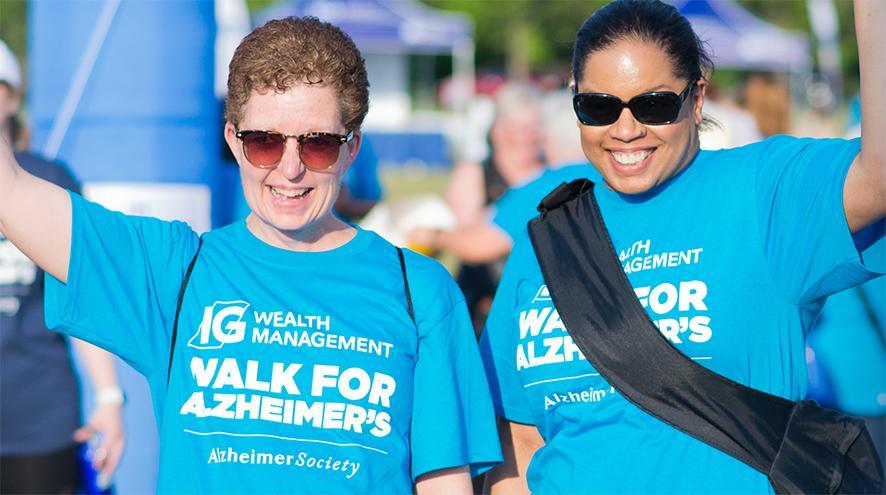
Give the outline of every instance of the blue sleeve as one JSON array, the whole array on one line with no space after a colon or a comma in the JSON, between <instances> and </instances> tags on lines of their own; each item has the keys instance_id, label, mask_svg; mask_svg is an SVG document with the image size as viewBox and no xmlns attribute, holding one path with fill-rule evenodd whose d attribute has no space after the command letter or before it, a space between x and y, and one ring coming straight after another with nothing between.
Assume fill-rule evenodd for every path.
<instances>
[{"instance_id":1,"label":"blue sleeve","mask_svg":"<svg viewBox=\"0 0 886 495\"><path fill-rule=\"evenodd\" d=\"M179 222L166 222L151 218L130 216L111 211L71 193L72 209L72 242L67 283L62 283L50 275L46 276L45 301L45 319L48 327L92 343L119 356L147 377L166 364L170 336L179 288L185 271L197 247L198 237L186 224Z\"/></svg>"},{"instance_id":2,"label":"blue sleeve","mask_svg":"<svg viewBox=\"0 0 886 495\"><path fill-rule=\"evenodd\" d=\"M802 139L781 136L765 141L759 149L756 173L756 203L764 253L776 284L781 287L787 299L797 304L808 304L834 293L867 281L876 276L862 261L846 221L843 204L843 187L850 166L860 149L860 140L824 139Z\"/></svg>"},{"instance_id":3,"label":"blue sleeve","mask_svg":"<svg viewBox=\"0 0 886 495\"><path fill-rule=\"evenodd\" d=\"M506 265L492 304L480 342L480 350L492 394L496 414L510 421L533 425L535 424L522 383L517 373L516 358L517 343L516 339L519 334L516 303L519 272L526 269L526 263L536 262L527 237L518 242L511 254Z\"/></svg>"},{"instance_id":4,"label":"blue sleeve","mask_svg":"<svg viewBox=\"0 0 886 495\"><path fill-rule=\"evenodd\" d=\"M370 140L364 135L364 140L357 156L346 173L344 179L345 184L350 194L356 199L370 201L377 201L381 199L382 195L382 188L379 180L377 171L378 159Z\"/></svg>"},{"instance_id":5,"label":"blue sleeve","mask_svg":"<svg viewBox=\"0 0 886 495\"><path fill-rule=\"evenodd\" d=\"M509 238L513 241L527 235L527 223L533 216L534 206L527 204L520 204L521 202L517 191L509 190L493 204L491 223L499 228L506 233Z\"/></svg>"},{"instance_id":6,"label":"blue sleeve","mask_svg":"<svg viewBox=\"0 0 886 495\"><path fill-rule=\"evenodd\" d=\"M472 475L477 475L501 462L501 454L491 399L477 348L473 330L463 297L452 279L442 267L436 265L431 271L408 268L416 315L418 337L418 347L414 373L414 391L411 430L412 460L411 472L413 480L424 474L441 469L469 465Z\"/></svg>"}]
</instances>

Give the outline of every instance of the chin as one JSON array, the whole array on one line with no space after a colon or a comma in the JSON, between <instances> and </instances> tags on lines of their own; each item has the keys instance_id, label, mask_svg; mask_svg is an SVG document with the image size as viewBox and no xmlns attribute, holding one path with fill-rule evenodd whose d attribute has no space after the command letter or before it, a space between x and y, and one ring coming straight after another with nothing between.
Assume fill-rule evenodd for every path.
<instances>
[{"instance_id":1,"label":"chin","mask_svg":"<svg viewBox=\"0 0 886 495\"><path fill-rule=\"evenodd\" d=\"M616 175L604 176L607 186L611 189L622 194L632 195L645 193L655 186L655 182L650 178L639 176L632 176L628 177Z\"/></svg>"},{"instance_id":2,"label":"chin","mask_svg":"<svg viewBox=\"0 0 886 495\"><path fill-rule=\"evenodd\" d=\"M261 223L267 228L283 232L296 232L301 230L308 226L310 223L301 218L296 218L286 215L261 213L263 214L256 214Z\"/></svg>"}]
</instances>

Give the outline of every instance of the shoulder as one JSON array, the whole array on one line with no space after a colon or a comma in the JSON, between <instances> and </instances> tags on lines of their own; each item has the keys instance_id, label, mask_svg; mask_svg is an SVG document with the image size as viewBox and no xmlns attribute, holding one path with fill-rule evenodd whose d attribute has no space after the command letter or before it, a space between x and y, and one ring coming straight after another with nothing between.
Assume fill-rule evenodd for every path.
<instances>
[{"instance_id":1,"label":"shoulder","mask_svg":"<svg viewBox=\"0 0 886 495\"><path fill-rule=\"evenodd\" d=\"M414 283L426 285L431 284L443 284L447 285L453 282L452 277L445 267L438 261L426 256L406 248L401 248L403 252L406 268L410 283Z\"/></svg>"},{"instance_id":2,"label":"shoulder","mask_svg":"<svg viewBox=\"0 0 886 495\"><path fill-rule=\"evenodd\" d=\"M398 298L403 298L404 282L404 267L409 296L412 300L416 323L422 335L436 327L439 322L449 319L460 306L464 306L464 297L448 271L440 262L406 248L399 248L404 256L402 266L397 252L398 248L373 232L363 231L374 238L370 246L361 258L361 264L372 265L386 273L378 279L388 281L384 290L394 292Z\"/></svg>"},{"instance_id":3,"label":"shoulder","mask_svg":"<svg viewBox=\"0 0 886 495\"><path fill-rule=\"evenodd\" d=\"M813 152L825 159L830 152L835 153L857 151L860 147L860 139L824 138L798 137L786 135L775 135L760 141L743 146L713 151L702 151L713 158L742 160L752 157L761 162L771 162L807 152Z\"/></svg>"}]
</instances>

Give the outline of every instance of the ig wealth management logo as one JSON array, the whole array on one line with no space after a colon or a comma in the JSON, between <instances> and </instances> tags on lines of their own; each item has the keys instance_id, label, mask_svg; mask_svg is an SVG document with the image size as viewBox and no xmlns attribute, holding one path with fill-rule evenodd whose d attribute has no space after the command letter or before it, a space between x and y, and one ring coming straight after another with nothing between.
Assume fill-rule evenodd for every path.
<instances>
[{"instance_id":1,"label":"ig wealth management logo","mask_svg":"<svg viewBox=\"0 0 886 495\"><path fill-rule=\"evenodd\" d=\"M244 301L217 301L211 306L205 307L203 317L197 331L189 341L188 346L193 348L206 350L211 349L218 349L227 344L237 343L244 340L246 331L246 323L242 319L249 304Z\"/></svg>"}]
</instances>

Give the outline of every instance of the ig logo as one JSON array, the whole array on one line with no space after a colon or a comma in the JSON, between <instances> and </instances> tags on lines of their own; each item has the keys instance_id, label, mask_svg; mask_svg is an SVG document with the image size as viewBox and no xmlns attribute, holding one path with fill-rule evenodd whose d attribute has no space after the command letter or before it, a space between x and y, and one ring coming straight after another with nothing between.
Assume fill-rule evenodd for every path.
<instances>
[{"instance_id":1,"label":"ig logo","mask_svg":"<svg viewBox=\"0 0 886 495\"><path fill-rule=\"evenodd\" d=\"M199 349L218 349L227 343L235 343L243 341L245 337L246 323L241 320L249 304L244 301L231 301L227 302L217 301L211 306L205 307L203 318L197 331L189 341L187 346Z\"/></svg>"},{"instance_id":2,"label":"ig logo","mask_svg":"<svg viewBox=\"0 0 886 495\"><path fill-rule=\"evenodd\" d=\"M532 301L534 303L540 301L551 301L550 293L546 285L541 285L537 291Z\"/></svg>"}]
</instances>

